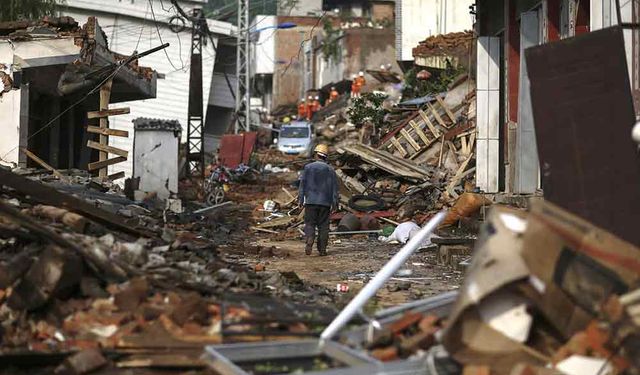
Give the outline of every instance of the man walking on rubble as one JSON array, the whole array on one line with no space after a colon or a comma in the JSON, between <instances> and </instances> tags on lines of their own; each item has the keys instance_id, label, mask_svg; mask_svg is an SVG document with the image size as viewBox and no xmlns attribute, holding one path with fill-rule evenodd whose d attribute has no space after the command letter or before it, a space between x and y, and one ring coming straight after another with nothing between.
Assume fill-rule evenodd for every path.
<instances>
[{"instance_id":1,"label":"man walking on rubble","mask_svg":"<svg viewBox=\"0 0 640 375\"><path fill-rule=\"evenodd\" d=\"M314 151L315 161L306 165L300 177L299 194L300 205L304 205L305 211L304 219L305 225L304 230L306 242L305 251L305 255L311 255L313 245L316 235L316 228L318 229L317 244L318 251L321 256L327 255L326 249L328 244L329 224L329 216L332 211L336 209L339 201L338 183L335 171L327 162L328 152L328 146L325 144L320 144L315 147Z\"/></svg>"}]
</instances>

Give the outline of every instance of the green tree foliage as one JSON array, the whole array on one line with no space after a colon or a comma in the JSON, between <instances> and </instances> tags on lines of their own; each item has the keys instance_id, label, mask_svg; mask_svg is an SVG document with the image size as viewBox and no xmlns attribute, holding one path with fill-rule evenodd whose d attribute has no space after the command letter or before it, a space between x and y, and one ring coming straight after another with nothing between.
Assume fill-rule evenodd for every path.
<instances>
[{"instance_id":1,"label":"green tree foliage","mask_svg":"<svg viewBox=\"0 0 640 375\"><path fill-rule=\"evenodd\" d=\"M0 21L33 20L37 20L48 15L55 15L56 11L56 7L64 2L64 0L0 0Z\"/></svg>"},{"instance_id":2,"label":"green tree foliage","mask_svg":"<svg viewBox=\"0 0 640 375\"><path fill-rule=\"evenodd\" d=\"M386 95L378 93L364 93L361 97L357 97L352 99L351 107L346 111L350 122L358 126L363 125L366 121L370 121L378 128L383 127L385 122L385 115L387 114L387 110L383 108L382 104L386 98Z\"/></svg>"},{"instance_id":3,"label":"green tree foliage","mask_svg":"<svg viewBox=\"0 0 640 375\"><path fill-rule=\"evenodd\" d=\"M447 91L448 87L464 70L462 67L454 67L449 63L445 69L429 69L429 71L432 75L426 80L418 80L416 76L419 70L414 67L407 71L404 76L404 81L403 100L421 97Z\"/></svg>"},{"instance_id":4,"label":"green tree foliage","mask_svg":"<svg viewBox=\"0 0 640 375\"><path fill-rule=\"evenodd\" d=\"M322 46L323 57L325 61L329 62L330 60L339 61L341 56L339 56L340 50L338 37L341 30L333 28L332 23L330 19L325 19L323 26L324 34L324 38Z\"/></svg>"}]
</instances>

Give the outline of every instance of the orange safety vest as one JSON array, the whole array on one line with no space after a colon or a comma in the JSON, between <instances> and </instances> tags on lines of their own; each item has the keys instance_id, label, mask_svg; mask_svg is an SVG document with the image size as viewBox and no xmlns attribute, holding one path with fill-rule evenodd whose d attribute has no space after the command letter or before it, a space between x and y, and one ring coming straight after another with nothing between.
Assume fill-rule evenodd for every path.
<instances>
[{"instance_id":1,"label":"orange safety vest","mask_svg":"<svg viewBox=\"0 0 640 375\"><path fill-rule=\"evenodd\" d=\"M301 118L305 118L307 114L307 106L305 103L301 102L298 106L298 117Z\"/></svg>"}]
</instances>

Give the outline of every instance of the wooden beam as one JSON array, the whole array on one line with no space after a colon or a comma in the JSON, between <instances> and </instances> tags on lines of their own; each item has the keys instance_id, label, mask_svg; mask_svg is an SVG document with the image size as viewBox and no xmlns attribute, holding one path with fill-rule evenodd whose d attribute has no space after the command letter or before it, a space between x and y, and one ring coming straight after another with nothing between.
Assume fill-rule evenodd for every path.
<instances>
[{"instance_id":1,"label":"wooden beam","mask_svg":"<svg viewBox=\"0 0 640 375\"><path fill-rule=\"evenodd\" d=\"M125 172L123 171L118 172L110 175L109 174L107 178L112 181L125 177Z\"/></svg>"},{"instance_id":2,"label":"wooden beam","mask_svg":"<svg viewBox=\"0 0 640 375\"><path fill-rule=\"evenodd\" d=\"M457 122L455 117L453 113L451 111L446 105L442 99L438 96L436 98L437 101L444 110L447 115L451 120L454 125Z\"/></svg>"},{"instance_id":3,"label":"wooden beam","mask_svg":"<svg viewBox=\"0 0 640 375\"><path fill-rule=\"evenodd\" d=\"M130 108L128 107L125 107L121 108L116 108L97 111L92 111L87 113L87 115L88 119L101 118L105 118L111 116L126 114L130 114Z\"/></svg>"},{"instance_id":4,"label":"wooden beam","mask_svg":"<svg viewBox=\"0 0 640 375\"><path fill-rule=\"evenodd\" d=\"M103 145L94 141L89 140L87 143L87 146L93 149L99 150L105 153L109 153L118 155L126 158L128 155L128 151L116 148L111 146L105 145ZM108 159L103 159L105 160L99 160L101 161L105 161Z\"/></svg>"},{"instance_id":5,"label":"wooden beam","mask_svg":"<svg viewBox=\"0 0 640 375\"><path fill-rule=\"evenodd\" d=\"M91 163L88 164L88 170L91 171L98 169L104 168L110 165L126 161L127 159L128 158L119 156L114 158L108 159L104 161L100 161Z\"/></svg>"},{"instance_id":6,"label":"wooden beam","mask_svg":"<svg viewBox=\"0 0 640 375\"><path fill-rule=\"evenodd\" d=\"M443 153L445 146L445 139L444 134L441 138L441 146L439 155L438 168L442 167Z\"/></svg>"},{"instance_id":7,"label":"wooden beam","mask_svg":"<svg viewBox=\"0 0 640 375\"><path fill-rule=\"evenodd\" d=\"M94 126L87 126L87 132L92 133L110 136L113 136L128 137L129 135L128 131L113 129L96 127Z\"/></svg>"},{"instance_id":8,"label":"wooden beam","mask_svg":"<svg viewBox=\"0 0 640 375\"><path fill-rule=\"evenodd\" d=\"M28 196L30 201L34 201L42 204L51 205L69 210L111 228L117 229L123 232L139 237L155 238L156 234L150 230L142 228L139 229L119 216L94 206L86 201L75 197L71 195L59 192L58 190L42 183L30 180L24 177L0 168L0 180L3 185L10 187L16 191L15 195Z\"/></svg>"},{"instance_id":9,"label":"wooden beam","mask_svg":"<svg viewBox=\"0 0 640 375\"><path fill-rule=\"evenodd\" d=\"M101 86L99 96L99 111L103 111L108 110L108 106L109 104L113 79L109 79L105 84ZM108 147L108 136L100 134L99 139L99 144L102 146ZM99 124L100 128L108 128L108 117L103 117L99 119ZM102 150L99 154L99 161L104 161L108 159L108 150ZM107 177L107 168L103 168L99 170L99 177ZM127 155L120 155L123 156Z\"/></svg>"},{"instance_id":10,"label":"wooden beam","mask_svg":"<svg viewBox=\"0 0 640 375\"><path fill-rule=\"evenodd\" d=\"M415 150L416 152L420 151L421 147L420 146L411 136L408 132L408 131L403 128L400 132L401 132L402 135L407 141Z\"/></svg>"},{"instance_id":11,"label":"wooden beam","mask_svg":"<svg viewBox=\"0 0 640 375\"><path fill-rule=\"evenodd\" d=\"M462 177L467 175L464 173L465 169L469 163L472 158L473 154L470 154L465 161L461 164L456 173L446 188L446 191L452 190L458 183L462 178Z\"/></svg>"},{"instance_id":12,"label":"wooden beam","mask_svg":"<svg viewBox=\"0 0 640 375\"><path fill-rule=\"evenodd\" d=\"M66 177L63 175L56 169L52 167L47 163L41 159L36 155L24 147L20 147L20 149L25 155L45 169L52 172L53 175L57 177L62 181L67 181Z\"/></svg>"},{"instance_id":13,"label":"wooden beam","mask_svg":"<svg viewBox=\"0 0 640 375\"><path fill-rule=\"evenodd\" d=\"M473 153L473 149L476 138L476 134L475 132L471 134L469 138L468 147L469 154Z\"/></svg>"},{"instance_id":14,"label":"wooden beam","mask_svg":"<svg viewBox=\"0 0 640 375\"><path fill-rule=\"evenodd\" d=\"M463 155L467 155L468 154L467 143L467 138L465 137L461 137L461 152Z\"/></svg>"},{"instance_id":15,"label":"wooden beam","mask_svg":"<svg viewBox=\"0 0 640 375\"><path fill-rule=\"evenodd\" d=\"M416 133L421 139L425 144L425 145L429 145L430 143L430 141L424 132L423 132L415 121L411 120L410 122L409 120L409 125L413 128Z\"/></svg>"},{"instance_id":16,"label":"wooden beam","mask_svg":"<svg viewBox=\"0 0 640 375\"><path fill-rule=\"evenodd\" d=\"M391 140L392 143L400 153L402 157L404 157L408 154L407 152L398 141L395 137L392 137Z\"/></svg>"},{"instance_id":17,"label":"wooden beam","mask_svg":"<svg viewBox=\"0 0 640 375\"><path fill-rule=\"evenodd\" d=\"M448 128L447 124L444 122L442 118L437 111L434 106L429 103L427 103L427 105L430 110L434 116L434 117L439 124L445 128Z\"/></svg>"}]
</instances>

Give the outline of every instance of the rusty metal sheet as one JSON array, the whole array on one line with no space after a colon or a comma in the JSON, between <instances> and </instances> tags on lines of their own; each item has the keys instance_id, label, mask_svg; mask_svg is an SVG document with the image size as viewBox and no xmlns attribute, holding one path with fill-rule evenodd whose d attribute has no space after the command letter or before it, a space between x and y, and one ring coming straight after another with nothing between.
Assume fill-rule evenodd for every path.
<instances>
[{"instance_id":1,"label":"rusty metal sheet","mask_svg":"<svg viewBox=\"0 0 640 375\"><path fill-rule=\"evenodd\" d=\"M248 164L257 139L257 132L249 132L235 135L224 135L221 140L219 154L220 163L229 168L236 168L242 163L246 165Z\"/></svg>"},{"instance_id":2,"label":"rusty metal sheet","mask_svg":"<svg viewBox=\"0 0 640 375\"><path fill-rule=\"evenodd\" d=\"M635 120L629 80L627 72L622 30L616 27L604 29L556 42L530 48L525 51L531 87L531 95L537 143L540 158L542 185L546 199L578 215L636 245L640 244L640 164L636 146L631 139L631 130Z\"/></svg>"}]
</instances>

